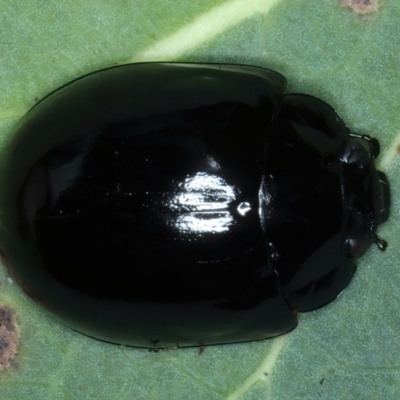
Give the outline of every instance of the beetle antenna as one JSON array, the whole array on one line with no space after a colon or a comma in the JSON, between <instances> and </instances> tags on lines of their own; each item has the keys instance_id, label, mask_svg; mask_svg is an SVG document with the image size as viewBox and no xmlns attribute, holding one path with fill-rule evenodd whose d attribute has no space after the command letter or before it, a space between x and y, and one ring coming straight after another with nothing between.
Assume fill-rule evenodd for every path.
<instances>
[{"instance_id":1,"label":"beetle antenna","mask_svg":"<svg viewBox=\"0 0 400 400\"><path fill-rule=\"evenodd\" d=\"M388 245L388 242L385 240L378 237L379 236L375 234L374 237L374 242L377 246L379 250L384 251L385 251Z\"/></svg>"}]
</instances>

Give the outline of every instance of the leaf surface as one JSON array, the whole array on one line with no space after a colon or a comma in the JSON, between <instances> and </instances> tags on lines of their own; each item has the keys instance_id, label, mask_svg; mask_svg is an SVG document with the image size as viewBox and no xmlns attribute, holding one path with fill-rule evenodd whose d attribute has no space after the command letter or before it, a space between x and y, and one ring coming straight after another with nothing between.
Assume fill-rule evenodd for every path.
<instances>
[{"instance_id":1,"label":"leaf surface","mask_svg":"<svg viewBox=\"0 0 400 400\"><path fill-rule=\"evenodd\" d=\"M207 347L201 356L197 348L155 353L102 343L69 330L56 322L23 295L20 289L10 281L4 268L0 269L0 303L8 305L16 313L21 332L19 353L10 367L0 373L0 398L9 400L78 399L118 400L131 399L308 399L397 399L400 392L400 270L399 266L400 130L400 40L400 2L382 1L377 11L362 16L333 0L204 0L200 2L165 0L107 2L95 0L48 1L43 2L1 0L0 8L0 147L12 133L13 126L34 103L54 89L83 74L112 65L141 61L184 61L242 63L267 67L283 73L288 78L288 92L303 92L322 98L336 109L353 131L372 135L380 140L383 149L377 165L388 175L392 190L392 214L388 223L381 227L379 234L390 243L385 254L372 247L359 262L357 273L350 285L337 300L320 310L301 315L299 327L288 335L261 342Z\"/></svg>"}]
</instances>

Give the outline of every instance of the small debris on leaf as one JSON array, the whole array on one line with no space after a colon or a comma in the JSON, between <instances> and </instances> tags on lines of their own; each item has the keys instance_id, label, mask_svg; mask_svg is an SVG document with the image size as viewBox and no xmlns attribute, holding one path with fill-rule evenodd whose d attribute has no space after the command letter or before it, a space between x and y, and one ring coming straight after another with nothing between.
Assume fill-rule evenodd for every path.
<instances>
[{"instance_id":1,"label":"small debris on leaf","mask_svg":"<svg viewBox=\"0 0 400 400\"><path fill-rule=\"evenodd\" d=\"M353 9L357 14L366 14L377 11L379 6L378 4L378 0L341 0L340 2L340 6L343 7L349 7Z\"/></svg>"},{"instance_id":2,"label":"small debris on leaf","mask_svg":"<svg viewBox=\"0 0 400 400\"><path fill-rule=\"evenodd\" d=\"M4 305L0 305L0 371L1 371L9 367L11 362L15 356L18 352L19 338L19 328L17 324L15 315L12 310L8 307Z\"/></svg>"},{"instance_id":3,"label":"small debris on leaf","mask_svg":"<svg viewBox=\"0 0 400 400\"><path fill-rule=\"evenodd\" d=\"M204 352L205 348L205 346L202 342L199 347L199 352L198 354L200 355Z\"/></svg>"}]
</instances>

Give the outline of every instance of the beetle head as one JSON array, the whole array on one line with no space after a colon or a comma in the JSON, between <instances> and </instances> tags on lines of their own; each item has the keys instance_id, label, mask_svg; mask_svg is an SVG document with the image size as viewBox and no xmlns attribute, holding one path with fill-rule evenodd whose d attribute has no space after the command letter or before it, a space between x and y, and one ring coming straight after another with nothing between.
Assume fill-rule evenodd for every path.
<instances>
[{"instance_id":1,"label":"beetle head","mask_svg":"<svg viewBox=\"0 0 400 400\"><path fill-rule=\"evenodd\" d=\"M381 245L376 235L377 226L388 219L390 203L389 186L385 174L376 170L374 160L379 154L379 142L367 136L352 134L333 108L316 97L300 94L289 94L284 96L274 112L265 148L263 181L259 191L260 207L260 218L267 244L269 248L271 265L277 272L285 298L293 309L307 311L318 308L330 302L347 286L356 268L354 260L360 257L374 241Z\"/></svg>"},{"instance_id":2,"label":"beetle head","mask_svg":"<svg viewBox=\"0 0 400 400\"><path fill-rule=\"evenodd\" d=\"M370 245L378 240L375 233L378 225L386 221L389 216L390 202L390 189L386 175L382 172L376 170L373 160L379 153L379 147L368 145L373 141L366 137L352 134L349 139L343 142L339 156L342 180L342 187L343 201L345 209L345 228L346 236L345 249L347 256L351 259L356 259L363 255Z\"/></svg>"}]
</instances>

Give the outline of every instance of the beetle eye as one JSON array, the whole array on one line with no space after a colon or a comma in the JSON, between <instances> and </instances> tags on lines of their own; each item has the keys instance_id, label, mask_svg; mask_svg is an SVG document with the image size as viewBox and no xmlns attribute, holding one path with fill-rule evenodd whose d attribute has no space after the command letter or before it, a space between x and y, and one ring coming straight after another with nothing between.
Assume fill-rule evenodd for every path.
<instances>
[{"instance_id":1,"label":"beetle eye","mask_svg":"<svg viewBox=\"0 0 400 400\"><path fill-rule=\"evenodd\" d=\"M352 260L357 259L362 256L371 245L371 238L363 235L359 231L359 234L350 237L346 239L345 244L345 252L348 258Z\"/></svg>"},{"instance_id":2,"label":"beetle eye","mask_svg":"<svg viewBox=\"0 0 400 400\"><path fill-rule=\"evenodd\" d=\"M353 260L362 256L374 241L374 235L373 231L375 226L374 219L357 209L348 210L347 218L347 238L345 242L345 252L348 257Z\"/></svg>"},{"instance_id":3,"label":"beetle eye","mask_svg":"<svg viewBox=\"0 0 400 400\"><path fill-rule=\"evenodd\" d=\"M344 142L343 146L342 146L339 159L343 163L348 167L349 167L353 170L362 169L369 165L371 162L371 157L368 151L364 146L364 145L357 141L353 140L349 140Z\"/></svg>"},{"instance_id":4,"label":"beetle eye","mask_svg":"<svg viewBox=\"0 0 400 400\"><path fill-rule=\"evenodd\" d=\"M375 159L379 156L380 152L380 144L378 140L368 135L364 135L351 132L350 133L350 137L361 139L360 142L366 145L368 145L368 149L371 157L373 159Z\"/></svg>"}]
</instances>

